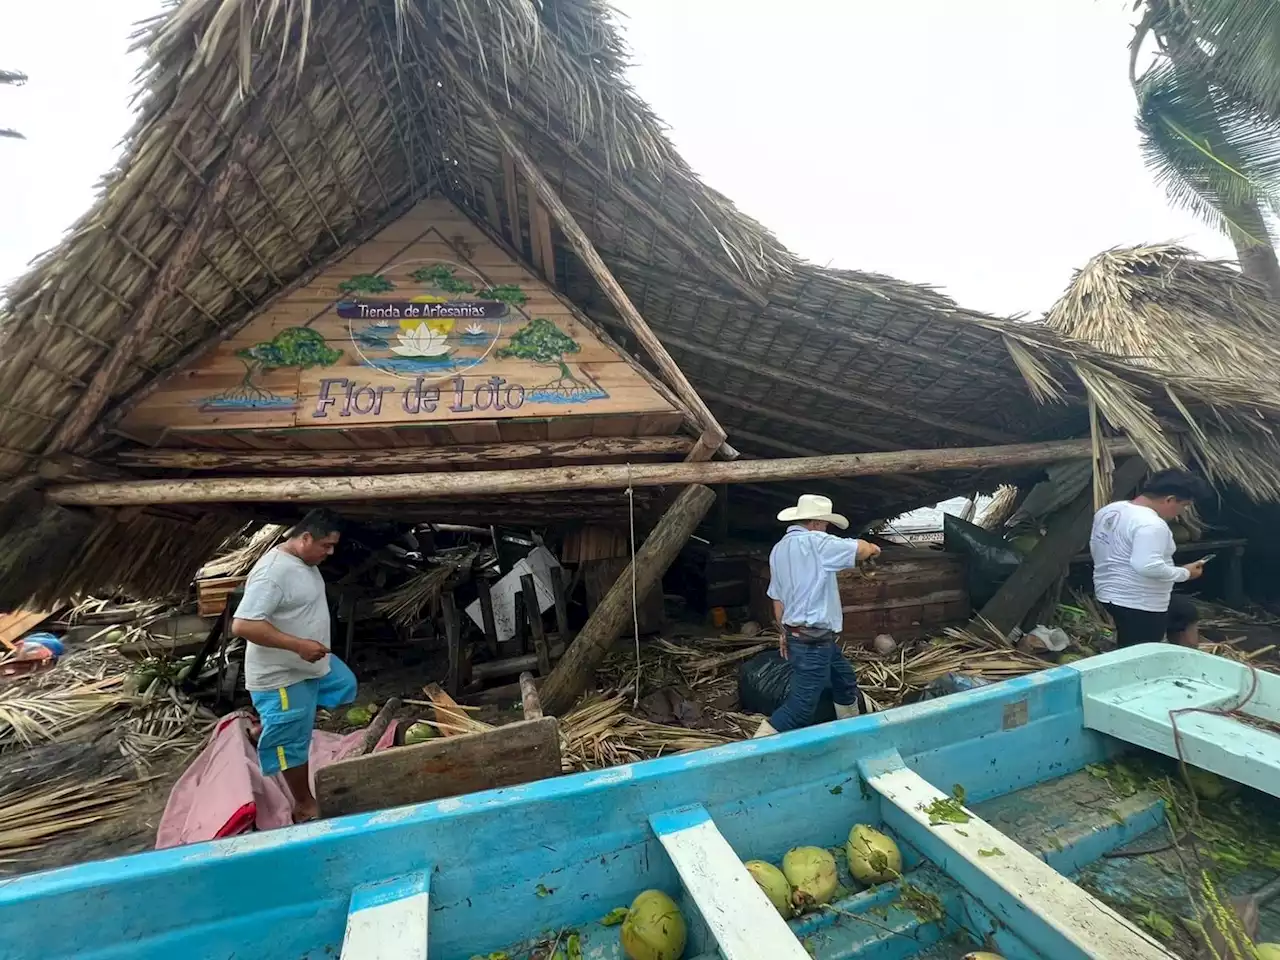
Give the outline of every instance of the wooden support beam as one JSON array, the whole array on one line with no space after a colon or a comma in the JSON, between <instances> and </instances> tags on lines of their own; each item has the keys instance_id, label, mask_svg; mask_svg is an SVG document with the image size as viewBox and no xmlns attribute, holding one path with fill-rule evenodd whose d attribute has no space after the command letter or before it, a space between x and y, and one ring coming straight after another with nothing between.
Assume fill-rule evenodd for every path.
<instances>
[{"instance_id":1,"label":"wooden support beam","mask_svg":"<svg viewBox=\"0 0 1280 960\"><path fill-rule=\"evenodd\" d=\"M911 419L950 433L958 433L1000 443L1014 439L1011 434L982 425L933 415L898 401L884 400L830 386L816 380L754 363L739 356L665 332L662 339L673 347L759 377L832 398L848 405L872 409L899 419Z\"/></svg>"},{"instance_id":2,"label":"wooden support beam","mask_svg":"<svg viewBox=\"0 0 1280 960\"><path fill-rule=\"evenodd\" d=\"M534 251L535 263L539 264L543 277L552 287L556 287L556 276L554 246L552 238L550 215L535 196L530 198L532 243Z\"/></svg>"},{"instance_id":3,"label":"wooden support beam","mask_svg":"<svg viewBox=\"0 0 1280 960\"><path fill-rule=\"evenodd\" d=\"M814 448L739 429L734 431L735 438L744 443L767 447L780 452L802 457L829 455ZM926 489L935 492L938 488L934 485L908 476L891 477L891 482L916 489Z\"/></svg>"},{"instance_id":4,"label":"wooden support beam","mask_svg":"<svg viewBox=\"0 0 1280 960\"><path fill-rule=\"evenodd\" d=\"M551 668L551 660L543 620L532 574L525 574L520 577L522 595L525 597L524 609L529 623L534 650L537 658L539 676L549 675Z\"/></svg>"},{"instance_id":5,"label":"wooden support beam","mask_svg":"<svg viewBox=\"0 0 1280 960\"><path fill-rule=\"evenodd\" d=\"M1006 634L1021 623L1043 594L1067 568L1072 558L1089 539L1094 510L1092 485L1087 485L1081 494L1056 517L1041 540L981 610L980 616ZM1137 485L1146 471L1146 465L1141 457L1131 457L1119 463L1113 474L1113 497L1120 498L1127 496Z\"/></svg>"},{"instance_id":6,"label":"wooden support beam","mask_svg":"<svg viewBox=\"0 0 1280 960\"><path fill-rule=\"evenodd\" d=\"M154 324L197 258L205 238L231 190L243 176L248 158L256 150L263 136L265 118L270 109L293 86L276 77L267 92L260 92L253 101L230 146L216 165L215 170L178 237L169 250L156 274L149 282L141 302L125 323L110 352L95 371L89 383L45 447L45 456L75 449L104 409L128 365L150 335Z\"/></svg>"},{"instance_id":7,"label":"wooden support beam","mask_svg":"<svg viewBox=\"0 0 1280 960\"><path fill-rule=\"evenodd\" d=\"M499 655L497 635L491 588L491 583L481 576L476 582L478 598L486 643L487 648L492 658L496 659Z\"/></svg>"},{"instance_id":8,"label":"wooden support beam","mask_svg":"<svg viewBox=\"0 0 1280 960\"><path fill-rule=\"evenodd\" d=\"M343 502L378 500L432 500L451 497L473 498L531 491L598 490L671 485L736 483L920 473L954 470L995 469L1089 457L1094 449L1089 438L979 447L916 450L777 459L639 464L615 464L469 472L332 477L277 477L168 479L59 485L48 488L45 496L56 504L88 506L126 506L164 503ZM1107 442L1114 455L1132 454L1135 448L1126 439Z\"/></svg>"},{"instance_id":9,"label":"wooden support beam","mask_svg":"<svg viewBox=\"0 0 1280 960\"><path fill-rule=\"evenodd\" d=\"M121 451L114 460L117 464L133 468L266 473L333 470L356 471L369 468L420 467L427 469L470 464L500 463L536 459L597 460L608 457L659 456L684 456L694 448L694 440L681 436L655 436L651 437L596 437L557 441L540 441L429 447L379 448L333 450L268 450L240 451L186 448L139 448Z\"/></svg>"},{"instance_id":10,"label":"wooden support beam","mask_svg":"<svg viewBox=\"0 0 1280 960\"><path fill-rule=\"evenodd\" d=\"M570 627L568 611L568 594L564 576L564 568L556 564L550 568L554 606L558 632L561 643L567 644L572 641L573 635Z\"/></svg>"},{"instance_id":11,"label":"wooden support beam","mask_svg":"<svg viewBox=\"0 0 1280 960\"><path fill-rule=\"evenodd\" d=\"M632 617L633 603L640 604L661 579L715 500L715 493L708 487L696 484L684 489L641 545L633 558L596 608L546 680L541 691L544 709L553 714L569 709L577 697L589 684L595 671Z\"/></svg>"},{"instance_id":12,"label":"wooden support beam","mask_svg":"<svg viewBox=\"0 0 1280 960\"><path fill-rule=\"evenodd\" d=\"M441 595L442 612L446 636L448 659L447 691L452 696L457 696L461 688L467 680L465 665L466 653L462 650L460 617L453 596L449 591Z\"/></svg>"},{"instance_id":13,"label":"wooden support beam","mask_svg":"<svg viewBox=\"0 0 1280 960\"><path fill-rule=\"evenodd\" d=\"M561 136L556 130L539 130L554 148L568 154L600 184L608 184L610 190L640 216L651 223L673 244L683 249L692 260L719 276L732 289L759 307L774 307L765 293L754 287L741 273L718 258L708 256L691 231L673 222L657 208L632 191L621 178L599 167L568 138ZM510 106L529 126L538 127L545 121L514 99Z\"/></svg>"},{"instance_id":14,"label":"wooden support beam","mask_svg":"<svg viewBox=\"0 0 1280 960\"><path fill-rule=\"evenodd\" d=\"M661 342L613 276L586 234L533 160L508 132L487 98L471 81L445 45L437 47L437 54L459 85L468 92L506 153L511 157L569 243L654 363L666 383L692 412L704 430L719 432L722 441L727 436Z\"/></svg>"}]
</instances>

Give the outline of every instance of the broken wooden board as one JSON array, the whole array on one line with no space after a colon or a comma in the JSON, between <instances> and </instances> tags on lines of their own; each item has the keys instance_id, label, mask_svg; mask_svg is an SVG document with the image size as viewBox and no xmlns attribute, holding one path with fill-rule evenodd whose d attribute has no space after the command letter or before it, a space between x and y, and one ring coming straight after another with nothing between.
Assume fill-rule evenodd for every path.
<instances>
[{"instance_id":1,"label":"broken wooden board","mask_svg":"<svg viewBox=\"0 0 1280 960\"><path fill-rule=\"evenodd\" d=\"M51 616L53 611L21 609L10 613L0 615L0 644L9 649L14 649L22 636L38 627Z\"/></svg>"},{"instance_id":2,"label":"broken wooden board","mask_svg":"<svg viewBox=\"0 0 1280 960\"><path fill-rule=\"evenodd\" d=\"M317 799L323 816L339 816L425 802L554 777L562 772L558 723L553 716L519 722L481 733L445 737L336 762L318 770L315 775Z\"/></svg>"}]
</instances>

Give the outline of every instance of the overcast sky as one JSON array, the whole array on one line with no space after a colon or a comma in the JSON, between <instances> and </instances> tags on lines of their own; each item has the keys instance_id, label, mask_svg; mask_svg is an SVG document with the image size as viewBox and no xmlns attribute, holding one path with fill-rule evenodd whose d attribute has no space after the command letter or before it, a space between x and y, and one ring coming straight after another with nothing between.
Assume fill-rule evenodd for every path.
<instances>
[{"instance_id":1,"label":"overcast sky","mask_svg":"<svg viewBox=\"0 0 1280 960\"><path fill-rule=\"evenodd\" d=\"M1171 209L1143 166L1132 121L1133 99L1126 79L1130 0L914 0L892 4L874 0L617 0L635 57L634 84L670 126L674 142L698 173L803 256L821 264L874 271L940 286L966 306L1004 314L1040 314L1060 294L1074 268L1109 245L1178 239L1212 256L1231 257L1230 244L1188 215ZM139 57L125 55L133 23L159 10L158 0L7 0L0 9L0 67L27 72L31 82L20 88L0 88L0 125L25 132L27 141L0 140L0 285L18 275L30 259L53 244L92 201L96 180L111 167L130 120L128 101Z\"/></svg>"}]
</instances>

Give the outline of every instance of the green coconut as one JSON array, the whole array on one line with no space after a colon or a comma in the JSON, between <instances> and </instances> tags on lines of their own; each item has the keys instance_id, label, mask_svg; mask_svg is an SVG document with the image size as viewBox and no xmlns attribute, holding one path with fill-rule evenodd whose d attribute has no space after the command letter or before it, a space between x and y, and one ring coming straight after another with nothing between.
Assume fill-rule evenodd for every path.
<instances>
[{"instance_id":1,"label":"green coconut","mask_svg":"<svg viewBox=\"0 0 1280 960\"><path fill-rule=\"evenodd\" d=\"M346 712L344 718L346 724L359 727L366 726L372 721L373 716L368 707L362 706L358 706L350 708Z\"/></svg>"},{"instance_id":2,"label":"green coconut","mask_svg":"<svg viewBox=\"0 0 1280 960\"><path fill-rule=\"evenodd\" d=\"M1258 960L1280 960L1280 944L1265 942L1256 944L1254 948L1257 954Z\"/></svg>"},{"instance_id":3,"label":"green coconut","mask_svg":"<svg viewBox=\"0 0 1280 960\"><path fill-rule=\"evenodd\" d=\"M128 633L122 628L114 628L106 633L103 639L107 643L118 643L123 641Z\"/></svg>"},{"instance_id":4,"label":"green coconut","mask_svg":"<svg viewBox=\"0 0 1280 960\"><path fill-rule=\"evenodd\" d=\"M792 902L801 909L830 902L838 886L838 878L835 860L831 852L821 847L805 846L794 848L787 852L783 859L782 870L785 878L793 888Z\"/></svg>"},{"instance_id":5,"label":"green coconut","mask_svg":"<svg viewBox=\"0 0 1280 960\"><path fill-rule=\"evenodd\" d=\"M429 723L424 721L418 721L411 725L406 729L403 741L405 745L411 745L433 739L437 736L437 732L433 726Z\"/></svg>"},{"instance_id":6,"label":"green coconut","mask_svg":"<svg viewBox=\"0 0 1280 960\"><path fill-rule=\"evenodd\" d=\"M745 863L748 871L784 919L790 918L794 912L791 900L792 889L783 872L771 864L757 859Z\"/></svg>"},{"instance_id":7,"label":"green coconut","mask_svg":"<svg viewBox=\"0 0 1280 960\"><path fill-rule=\"evenodd\" d=\"M1085 658L1084 654L1077 652L1069 652L1061 654L1058 658L1057 663L1061 665L1076 662Z\"/></svg>"},{"instance_id":8,"label":"green coconut","mask_svg":"<svg viewBox=\"0 0 1280 960\"><path fill-rule=\"evenodd\" d=\"M621 945L628 960L679 960L685 949L687 932L685 921L678 907L670 897L658 890L646 890L635 898L620 928Z\"/></svg>"},{"instance_id":9,"label":"green coconut","mask_svg":"<svg viewBox=\"0 0 1280 960\"><path fill-rule=\"evenodd\" d=\"M850 832L845 848L849 869L855 879L866 886L889 882L901 876L903 863L900 850L892 839L883 833L863 824L854 825Z\"/></svg>"}]
</instances>

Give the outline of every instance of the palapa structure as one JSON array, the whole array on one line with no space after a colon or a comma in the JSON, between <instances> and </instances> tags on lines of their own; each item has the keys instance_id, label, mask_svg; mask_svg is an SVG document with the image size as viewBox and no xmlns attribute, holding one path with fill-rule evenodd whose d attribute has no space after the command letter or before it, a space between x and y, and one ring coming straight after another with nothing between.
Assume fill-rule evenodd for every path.
<instances>
[{"instance_id":1,"label":"palapa structure","mask_svg":"<svg viewBox=\"0 0 1280 960\"><path fill-rule=\"evenodd\" d=\"M1085 455L1109 464L1106 433L1127 432L1153 463L1177 459L1184 441L1221 476L1262 497L1275 494L1199 428L1211 418L1273 416L1260 391L1231 394L1231 414L1208 378L1175 373L1033 326L965 311L934 289L804 262L694 175L624 79L625 49L605 5L595 0L333 0L186 0L140 30L148 56L137 121L98 201L60 244L10 287L0 329L0 502L11 531L0 545L0 603L116 586L143 595L182 586L217 541L249 519L288 514L281 501L336 502L347 512L409 519L555 523L624 515L631 484L641 509L659 510L685 482L730 482L742 525L763 522L802 487L828 491L855 520L868 520L1025 476L1039 460ZM503 329L411 321L353 324L350 311L363 299L499 299L514 286L522 293ZM780 465L773 458L915 450L927 455Z\"/></svg>"}]
</instances>

